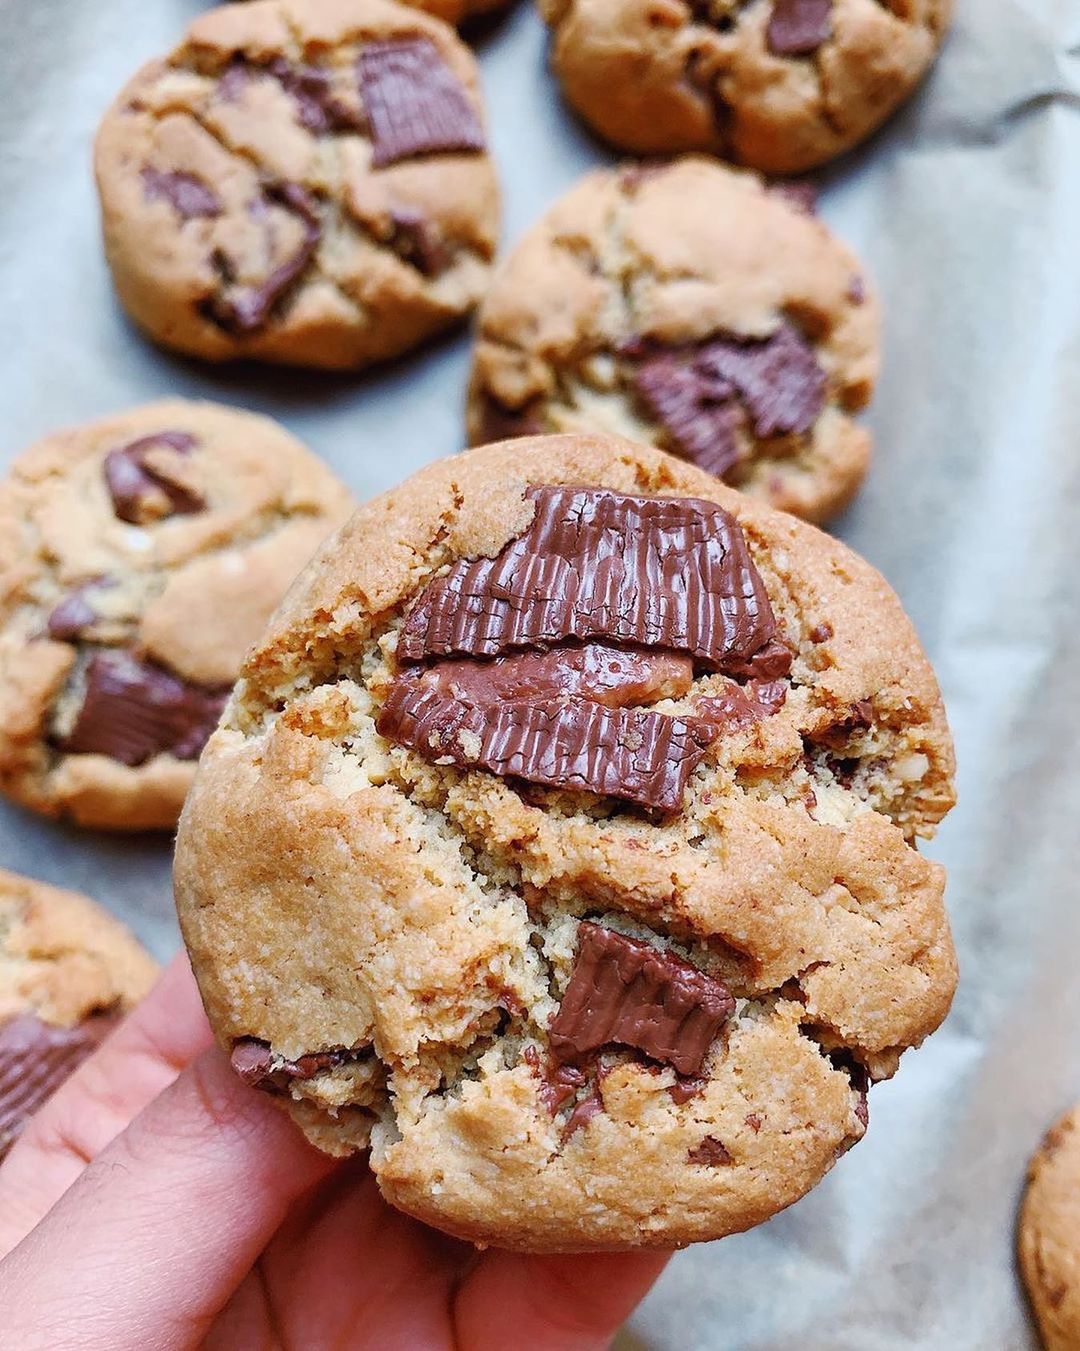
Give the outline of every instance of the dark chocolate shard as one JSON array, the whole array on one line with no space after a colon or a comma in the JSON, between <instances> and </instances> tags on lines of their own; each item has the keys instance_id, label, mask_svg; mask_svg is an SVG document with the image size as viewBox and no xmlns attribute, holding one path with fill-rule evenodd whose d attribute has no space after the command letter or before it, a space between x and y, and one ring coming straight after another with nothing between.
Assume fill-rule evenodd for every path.
<instances>
[{"instance_id":1,"label":"dark chocolate shard","mask_svg":"<svg viewBox=\"0 0 1080 1351\"><path fill-rule=\"evenodd\" d=\"M4 1157L25 1124L47 1099L99 1045L118 1020L109 1014L94 1015L71 1027L58 1027L42 1021L35 1014L23 1013L0 1025L0 1160Z\"/></svg>"},{"instance_id":2,"label":"dark chocolate shard","mask_svg":"<svg viewBox=\"0 0 1080 1351\"><path fill-rule=\"evenodd\" d=\"M223 210L221 199L210 187L195 175L180 171L161 171L147 165L141 172L144 195L149 200L163 200L170 204L183 221L198 218L211 218L219 216Z\"/></svg>"},{"instance_id":3,"label":"dark chocolate shard","mask_svg":"<svg viewBox=\"0 0 1080 1351\"><path fill-rule=\"evenodd\" d=\"M288 1060L274 1053L269 1043L255 1038L240 1038L234 1043L231 1055L231 1065L235 1073L253 1087L270 1092L285 1092L290 1082L308 1080L327 1070L357 1058L358 1053L341 1048L307 1054L295 1060Z\"/></svg>"},{"instance_id":4,"label":"dark chocolate shard","mask_svg":"<svg viewBox=\"0 0 1080 1351\"><path fill-rule=\"evenodd\" d=\"M688 778L706 754L716 734L713 725L701 719L672 717L640 709L612 708L583 699L541 699L480 707L464 703L425 683L420 669L404 671L394 683L376 724L381 735L416 751L432 762L479 769L541 785L616 797L666 813L680 810Z\"/></svg>"},{"instance_id":5,"label":"dark chocolate shard","mask_svg":"<svg viewBox=\"0 0 1080 1351\"><path fill-rule=\"evenodd\" d=\"M540 486L526 490L537 510L529 527L494 558L460 560L426 586L406 619L399 642L398 657L407 662L454 654L494 656L515 648L546 647L565 640L604 639L614 643L687 652L703 665L717 670L745 664L774 637L776 626L765 585L753 562L738 522L721 507L705 500L632 496L601 488Z\"/></svg>"},{"instance_id":6,"label":"dark chocolate shard","mask_svg":"<svg viewBox=\"0 0 1080 1351\"><path fill-rule=\"evenodd\" d=\"M206 689L185 682L160 667L138 659L127 651L111 649L95 652L87 664L83 702L70 733L59 742L60 749L69 754L102 754L130 767L140 766L156 754L167 753L181 760L196 760L217 723L227 698L227 691Z\"/></svg>"},{"instance_id":7,"label":"dark chocolate shard","mask_svg":"<svg viewBox=\"0 0 1080 1351\"><path fill-rule=\"evenodd\" d=\"M729 681L721 695L704 695L695 703L695 714L717 725L718 733L727 729L747 727L777 713L786 700L788 685L785 680L751 680L744 687Z\"/></svg>"},{"instance_id":8,"label":"dark chocolate shard","mask_svg":"<svg viewBox=\"0 0 1080 1351\"><path fill-rule=\"evenodd\" d=\"M372 138L372 166L379 169L407 158L436 153L481 151L486 147L483 129L466 92L430 38L419 37L368 42L360 51L358 71L361 95Z\"/></svg>"},{"instance_id":9,"label":"dark chocolate shard","mask_svg":"<svg viewBox=\"0 0 1080 1351\"><path fill-rule=\"evenodd\" d=\"M688 1151L687 1161L691 1163L710 1167L731 1165L734 1161L732 1156L720 1140L713 1136L707 1134L698 1145Z\"/></svg>"},{"instance_id":10,"label":"dark chocolate shard","mask_svg":"<svg viewBox=\"0 0 1080 1351\"><path fill-rule=\"evenodd\" d=\"M298 123L314 135L323 135L333 132L359 131L365 128L363 119L334 96L331 72L321 67L292 63L283 58L277 58L266 68L294 101Z\"/></svg>"},{"instance_id":11,"label":"dark chocolate shard","mask_svg":"<svg viewBox=\"0 0 1080 1351\"><path fill-rule=\"evenodd\" d=\"M87 581L71 589L51 611L46 622L47 637L57 641L76 641L101 618L91 602L95 593L109 588L115 584L111 578L99 577Z\"/></svg>"},{"instance_id":12,"label":"dark chocolate shard","mask_svg":"<svg viewBox=\"0 0 1080 1351\"><path fill-rule=\"evenodd\" d=\"M701 1071L708 1051L722 1026L734 1012L735 1001L722 983L673 953L585 920L578 928L578 950L569 984L549 1029L551 1049L557 1061L573 1063L607 1045L624 1045L639 1050L652 1059L673 1065L679 1075L694 1076Z\"/></svg>"},{"instance_id":13,"label":"dark chocolate shard","mask_svg":"<svg viewBox=\"0 0 1080 1351\"><path fill-rule=\"evenodd\" d=\"M389 244L399 256L427 277L433 277L445 270L452 260L451 252L438 230L423 212L414 208L399 207L394 209L391 216L393 231Z\"/></svg>"},{"instance_id":14,"label":"dark chocolate shard","mask_svg":"<svg viewBox=\"0 0 1080 1351\"><path fill-rule=\"evenodd\" d=\"M446 660L424 671L420 679L422 686L481 709L506 702L542 700L563 697L582 698L614 708L650 704L665 698L681 698L693 682L693 661L683 654L637 649L623 649L593 643L538 652L522 652L486 661L466 659Z\"/></svg>"},{"instance_id":15,"label":"dark chocolate shard","mask_svg":"<svg viewBox=\"0 0 1080 1351\"><path fill-rule=\"evenodd\" d=\"M787 180L771 183L767 189L770 195L781 199L801 214L808 216L816 215L818 200L818 192L814 184L805 180Z\"/></svg>"},{"instance_id":16,"label":"dark chocolate shard","mask_svg":"<svg viewBox=\"0 0 1080 1351\"><path fill-rule=\"evenodd\" d=\"M156 452L169 451L181 456L189 454L196 444L196 439L185 431L165 430L139 439L107 454L103 468L107 487L112 499L114 512L119 519L132 524L145 525L179 514L193 514L206 506L203 498L170 472L167 465Z\"/></svg>"},{"instance_id":17,"label":"dark chocolate shard","mask_svg":"<svg viewBox=\"0 0 1080 1351\"><path fill-rule=\"evenodd\" d=\"M237 335L251 334L263 327L307 269L317 250L322 236L321 219L315 197L299 184L286 182L264 186L261 197L251 205L255 215L268 214L270 206L278 206L299 219L303 227L302 239L296 250L270 271L261 283L244 285L235 283L233 267L224 253L216 252L212 259L223 284L223 290L205 301L201 307L204 314L227 332Z\"/></svg>"},{"instance_id":18,"label":"dark chocolate shard","mask_svg":"<svg viewBox=\"0 0 1080 1351\"><path fill-rule=\"evenodd\" d=\"M769 51L775 55L786 57L811 55L830 38L832 31L832 0L775 0L766 31L766 40Z\"/></svg>"}]
</instances>

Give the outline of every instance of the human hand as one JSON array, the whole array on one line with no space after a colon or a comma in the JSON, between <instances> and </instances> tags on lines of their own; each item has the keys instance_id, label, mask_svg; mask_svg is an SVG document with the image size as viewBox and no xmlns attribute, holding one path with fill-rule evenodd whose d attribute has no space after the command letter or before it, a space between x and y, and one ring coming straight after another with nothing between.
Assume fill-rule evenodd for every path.
<instances>
[{"instance_id":1,"label":"human hand","mask_svg":"<svg viewBox=\"0 0 1080 1351\"><path fill-rule=\"evenodd\" d=\"M336 1163L312 1149L274 1104L239 1081L213 1042L186 959L179 957L147 999L32 1121L0 1170L0 1303L5 1351L161 1351L358 1350L481 1351L513 1345L534 1351L592 1351L605 1346L659 1273L666 1257L655 1254L532 1256L475 1250L405 1217L384 1203L364 1160Z\"/></svg>"}]
</instances>

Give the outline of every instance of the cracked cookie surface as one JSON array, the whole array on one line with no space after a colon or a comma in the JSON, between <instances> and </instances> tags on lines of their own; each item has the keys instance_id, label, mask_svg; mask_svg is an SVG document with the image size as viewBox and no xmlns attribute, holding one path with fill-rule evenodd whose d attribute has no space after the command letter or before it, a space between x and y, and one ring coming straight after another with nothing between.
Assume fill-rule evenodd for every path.
<instances>
[{"instance_id":1,"label":"cracked cookie surface","mask_svg":"<svg viewBox=\"0 0 1080 1351\"><path fill-rule=\"evenodd\" d=\"M809 526L756 504L674 457L615 437L576 435L509 441L441 461L363 508L319 554L246 664L222 723L209 742L179 828L175 876L179 917L213 1028L243 1078L278 1097L317 1146L340 1155L370 1147L373 1172L390 1202L451 1234L528 1251L683 1245L753 1226L808 1191L866 1128L868 1083L883 1077L945 1017L956 980L940 868L915 849L952 805L952 747L935 679L895 596L870 566ZM698 733L704 748L673 794L655 795L656 748L679 727ZM526 716L543 696L552 734L532 738ZM443 721L408 720L418 690ZM486 716L505 713L498 738Z\"/></svg>"},{"instance_id":2,"label":"cracked cookie surface","mask_svg":"<svg viewBox=\"0 0 1080 1351\"><path fill-rule=\"evenodd\" d=\"M117 1020L146 994L157 975L157 966L122 925L86 897L0 869L0 1159L5 1154L31 1115L109 1032Z\"/></svg>"},{"instance_id":3,"label":"cracked cookie surface","mask_svg":"<svg viewBox=\"0 0 1080 1351\"><path fill-rule=\"evenodd\" d=\"M1031 1161L1019 1226L1019 1254L1022 1273L1046 1351L1070 1351L1080 1344L1080 1106L1065 1113L1050 1130Z\"/></svg>"},{"instance_id":4,"label":"cracked cookie surface","mask_svg":"<svg viewBox=\"0 0 1080 1351\"><path fill-rule=\"evenodd\" d=\"M247 649L254 643L292 579L351 508L351 497L328 469L288 433L266 418L214 405L176 401L158 403L50 436L20 456L0 490L0 789L45 815L67 815L83 825L124 829L171 828L175 823L199 753L216 722Z\"/></svg>"},{"instance_id":5,"label":"cracked cookie surface","mask_svg":"<svg viewBox=\"0 0 1080 1351\"><path fill-rule=\"evenodd\" d=\"M626 435L681 455L751 495L814 521L826 520L849 500L865 475L871 436L851 416L869 401L879 366L877 305L857 260L811 213L755 177L702 158L688 157L670 163L590 173L535 225L499 269L479 316L467 415L469 438L476 444L516 434L597 430Z\"/></svg>"},{"instance_id":6,"label":"cracked cookie surface","mask_svg":"<svg viewBox=\"0 0 1080 1351\"><path fill-rule=\"evenodd\" d=\"M622 149L645 153L705 150L770 173L798 173L828 161L863 140L910 94L932 63L951 17L951 0L919 0L903 4L885 0L597 0L540 0L540 9L553 31L551 64L570 103L597 132Z\"/></svg>"},{"instance_id":7,"label":"cracked cookie surface","mask_svg":"<svg viewBox=\"0 0 1080 1351\"><path fill-rule=\"evenodd\" d=\"M474 58L441 20L387 0L254 0L210 11L195 21L171 55L142 67L106 114L96 141L96 166L106 251L120 298L135 321L160 343L209 360L248 358L327 368L355 368L399 355L463 318L483 295L496 243L499 207L493 166L485 148L484 114Z\"/></svg>"}]
</instances>

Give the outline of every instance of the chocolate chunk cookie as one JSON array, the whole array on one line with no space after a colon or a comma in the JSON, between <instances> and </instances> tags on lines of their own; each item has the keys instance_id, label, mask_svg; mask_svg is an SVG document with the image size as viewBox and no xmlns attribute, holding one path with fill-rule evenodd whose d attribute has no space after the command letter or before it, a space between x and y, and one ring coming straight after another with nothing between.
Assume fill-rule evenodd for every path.
<instances>
[{"instance_id":1,"label":"chocolate chunk cookie","mask_svg":"<svg viewBox=\"0 0 1080 1351\"><path fill-rule=\"evenodd\" d=\"M934 59L951 17L952 0L918 0L903 6L879 4L869 0L573 0L540 0L540 9L553 31L552 66L570 103L597 132L621 148L650 154L702 149L771 173L796 173L824 163L866 138L909 96Z\"/></svg>"},{"instance_id":2,"label":"chocolate chunk cookie","mask_svg":"<svg viewBox=\"0 0 1080 1351\"><path fill-rule=\"evenodd\" d=\"M813 528L752 502L681 460L617 438L578 435L505 442L435 464L361 511L301 579L255 653L204 756L181 822L175 873L179 915L213 1027L243 1078L279 1098L318 1146L336 1155L366 1149L385 1197L421 1219L464 1238L527 1250L675 1246L749 1227L801 1196L866 1129L866 1090L940 1023L956 981L940 868L914 849L952 805L952 749L936 683L897 599L873 569Z\"/></svg>"},{"instance_id":3,"label":"chocolate chunk cookie","mask_svg":"<svg viewBox=\"0 0 1080 1351\"><path fill-rule=\"evenodd\" d=\"M1021 1213L1019 1231L1019 1254L1022 1273L1047 1351L1074 1351L1080 1344L1080 1107L1063 1114L1047 1135L1030 1163L1027 1189Z\"/></svg>"},{"instance_id":4,"label":"chocolate chunk cookie","mask_svg":"<svg viewBox=\"0 0 1080 1351\"><path fill-rule=\"evenodd\" d=\"M297 441L268 419L212 405L172 400L51 436L21 457L0 489L0 789L45 815L69 815L81 824L122 829L171 828L175 823L199 753L217 721L242 660L296 573L350 510L347 490Z\"/></svg>"},{"instance_id":5,"label":"chocolate chunk cookie","mask_svg":"<svg viewBox=\"0 0 1080 1351\"><path fill-rule=\"evenodd\" d=\"M96 1047L122 1016L148 991L158 972L155 964L123 926L86 897L0 870L0 1159L6 1154L27 1120Z\"/></svg>"},{"instance_id":6,"label":"chocolate chunk cookie","mask_svg":"<svg viewBox=\"0 0 1080 1351\"><path fill-rule=\"evenodd\" d=\"M172 54L141 69L105 116L97 141L96 162L107 254L121 300L136 322L162 344L210 360L249 358L327 368L355 368L402 353L468 314L484 291L498 231L498 191L486 144L483 107L473 58L440 20L385 0L256 0L214 10L197 19Z\"/></svg>"},{"instance_id":7,"label":"chocolate chunk cookie","mask_svg":"<svg viewBox=\"0 0 1080 1351\"><path fill-rule=\"evenodd\" d=\"M502 9L508 4L510 0L403 0L403 2L432 15L450 24L459 25Z\"/></svg>"},{"instance_id":8,"label":"chocolate chunk cookie","mask_svg":"<svg viewBox=\"0 0 1080 1351\"><path fill-rule=\"evenodd\" d=\"M547 213L505 261L481 310L468 405L468 431L473 443L544 431L610 431L662 446L748 493L813 521L825 520L848 501L863 479L870 453L870 435L851 418L869 399L878 370L878 310L857 261L813 214L802 197L765 186L756 176L690 156L665 164L591 173Z\"/></svg>"}]
</instances>

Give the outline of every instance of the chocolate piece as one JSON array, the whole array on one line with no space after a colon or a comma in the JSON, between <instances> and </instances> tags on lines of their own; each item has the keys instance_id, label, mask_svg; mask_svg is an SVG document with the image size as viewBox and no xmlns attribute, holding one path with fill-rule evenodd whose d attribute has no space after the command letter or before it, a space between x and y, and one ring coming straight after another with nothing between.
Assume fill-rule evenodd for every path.
<instances>
[{"instance_id":1,"label":"chocolate piece","mask_svg":"<svg viewBox=\"0 0 1080 1351\"><path fill-rule=\"evenodd\" d=\"M119 519L132 524L145 525L179 514L192 514L206 507L203 498L169 473L168 468L154 461L156 450L166 449L181 455L187 455L196 445L196 439L187 432L167 430L138 439L106 455L103 468L106 484L112 500L114 513Z\"/></svg>"},{"instance_id":2,"label":"chocolate piece","mask_svg":"<svg viewBox=\"0 0 1080 1351\"><path fill-rule=\"evenodd\" d=\"M414 156L443 152L481 151L486 147L482 127L465 91L430 39L418 37L368 42L361 50L359 58L359 78L361 94L370 129L373 167L380 168Z\"/></svg>"},{"instance_id":3,"label":"chocolate piece","mask_svg":"<svg viewBox=\"0 0 1080 1351\"><path fill-rule=\"evenodd\" d=\"M255 1038L240 1038L234 1043L230 1059L233 1070L247 1083L256 1088L270 1092L284 1092L292 1080L309 1080L321 1073L356 1058L357 1053L344 1049L307 1054L292 1062L275 1054L268 1043Z\"/></svg>"},{"instance_id":4,"label":"chocolate piece","mask_svg":"<svg viewBox=\"0 0 1080 1351\"><path fill-rule=\"evenodd\" d=\"M587 1083L587 1074L577 1067L569 1065L546 1065L535 1046L528 1046L523 1053L525 1061L541 1079L539 1098L546 1109L552 1116Z\"/></svg>"},{"instance_id":5,"label":"chocolate piece","mask_svg":"<svg viewBox=\"0 0 1080 1351\"><path fill-rule=\"evenodd\" d=\"M856 274L852 276L846 294L849 301L855 305L860 305L864 303L866 298L866 288L865 283L862 277Z\"/></svg>"},{"instance_id":6,"label":"chocolate piece","mask_svg":"<svg viewBox=\"0 0 1080 1351\"><path fill-rule=\"evenodd\" d=\"M760 1116L754 1112L746 1116L745 1121L746 1125L752 1130L754 1134L759 1133L762 1125L762 1120Z\"/></svg>"},{"instance_id":7,"label":"chocolate piece","mask_svg":"<svg viewBox=\"0 0 1080 1351\"><path fill-rule=\"evenodd\" d=\"M680 1075L697 1076L720 1027L734 1012L735 1001L721 982L672 953L587 921L578 925L579 944L571 979L549 1030L552 1053L558 1061L572 1062L611 1043L634 1047L653 1059L672 1064Z\"/></svg>"},{"instance_id":8,"label":"chocolate piece","mask_svg":"<svg viewBox=\"0 0 1080 1351\"><path fill-rule=\"evenodd\" d=\"M805 180L793 180L771 183L767 189L770 195L780 198L801 214L812 216L816 215L818 195L815 185Z\"/></svg>"},{"instance_id":9,"label":"chocolate piece","mask_svg":"<svg viewBox=\"0 0 1080 1351\"><path fill-rule=\"evenodd\" d=\"M158 753L167 753L181 760L196 760L217 723L227 698L228 691L204 689L181 680L159 667L136 658L127 651L110 649L94 653L87 664L84 699L70 733L59 742L60 749L69 754L103 754L130 767L139 766Z\"/></svg>"},{"instance_id":10,"label":"chocolate piece","mask_svg":"<svg viewBox=\"0 0 1080 1351\"><path fill-rule=\"evenodd\" d=\"M691 1163L710 1167L731 1165L734 1161L732 1156L720 1140L713 1136L707 1134L697 1146L689 1150L687 1156L687 1161Z\"/></svg>"},{"instance_id":11,"label":"chocolate piece","mask_svg":"<svg viewBox=\"0 0 1080 1351\"><path fill-rule=\"evenodd\" d=\"M810 641L815 644L820 644L826 642L834 636L834 631L832 626L827 620L815 625L808 635Z\"/></svg>"},{"instance_id":12,"label":"chocolate piece","mask_svg":"<svg viewBox=\"0 0 1080 1351\"><path fill-rule=\"evenodd\" d=\"M391 212L393 231L390 241L391 246L405 261L410 263L426 276L430 277L440 274L451 262L451 253L439 232L422 212L414 208L398 207Z\"/></svg>"},{"instance_id":13,"label":"chocolate piece","mask_svg":"<svg viewBox=\"0 0 1080 1351\"><path fill-rule=\"evenodd\" d=\"M114 580L104 577L99 577L87 581L74 588L53 608L46 622L46 633L49 638L59 641L74 641L82 637L85 630L93 626L101 618L90 602L90 598L96 591L105 590L115 585Z\"/></svg>"},{"instance_id":14,"label":"chocolate piece","mask_svg":"<svg viewBox=\"0 0 1080 1351\"><path fill-rule=\"evenodd\" d=\"M33 1013L23 1013L0 1025L0 1160L4 1156L28 1120L71 1073L95 1050L117 1021L115 1017L105 1014L92 1016L72 1027L57 1027L42 1021Z\"/></svg>"},{"instance_id":15,"label":"chocolate piece","mask_svg":"<svg viewBox=\"0 0 1080 1351\"><path fill-rule=\"evenodd\" d=\"M487 661L461 659L444 661L425 671L420 682L426 688L481 708L506 702L544 700L559 697L579 697L614 708L653 703L663 698L679 698L689 690L693 679L692 659L682 654L615 648L600 644L586 644L579 647L563 647L544 652L521 652Z\"/></svg>"},{"instance_id":16,"label":"chocolate piece","mask_svg":"<svg viewBox=\"0 0 1080 1351\"><path fill-rule=\"evenodd\" d=\"M482 404L480 438L485 444L527 436L538 435L544 433L544 426L538 414L536 404L530 404L521 409L511 409L502 404L489 394L485 392Z\"/></svg>"},{"instance_id":17,"label":"chocolate piece","mask_svg":"<svg viewBox=\"0 0 1080 1351\"><path fill-rule=\"evenodd\" d=\"M594 1087L592 1092L576 1104L567 1120L563 1130L562 1139L564 1143L579 1129L583 1128L593 1119L604 1112L604 1104L598 1088Z\"/></svg>"},{"instance_id":18,"label":"chocolate piece","mask_svg":"<svg viewBox=\"0 0 1080 1351\"><path fill-rule=\"evenodd\" d=\"M766 40L769 51L776 55L786 57L812 55L832 34L831 14L833 0L775 0L766 31Z\"/></svg>"},{"instance_id":19,"label":"chocolate piece","mask_svg":"<svg viewBox=\"0 0 1080 1351\"><path fill-rule=\"evenodd\" d=\"M491 657L513 648L544 647L566 639L605 639L618 643L688 652L713 670L744 665L772 639L776 627L765 586L752 560L739 524L725 509L705 500L631 496L601 488L538 486L526 490L537 509L530 526L495 557L460 561L426 586L406 619L397 651L404 662L457 653Z\"/></svg>"},{"instance_id":20,"label":"chocolate piece","mask_svg":"<svg viewBox=\"0 0 1080 1351\"><path fill-rule=\"evenodd\" d=\"M335 98L332 92L332 76L328 70L308 65L292 63L283 58L276 58L266 68L295 102L298 122L315 136L338 131L355 131L365 129L365 124L358 114Z\"/></svg>"},{"instance_id":21,"label":"chocolate piece","mask_svg":"<svg viewBox=\"0 0 1080 1351\"><path fill-rule=\"evenodd\" d=\"M695 705L695 713L718 726L718 734L727 728L739 728L751 725L777 713L786 700L787 684L781 680L766 681L752 680L744 687L729 682L722 695L703 695Z\"/></svg>"},{"instance_id":22,"label":"chocolate piece","mask_svg":"<svg viewBox=\"0 0 1080 1351\"><path fill-rule=\"evenodd\" d=\"M206 184L193 174L177 171L160 171L146 165L141 172L144 194L148 200L164 200L170 204L183 221L198 218L210 218L220 216L224 206L217 194Z\"/></svg>"},{"instance_id":23,"label":"chocolate piece","mask_svg":"<svg viewBox=\"0 0 1080 1351\"><path fill-rule=\"evenodd\" d=\"M274 310L306 270L316 252L322 236L321 220L314 196L298 184L286 182L263 187L261 199L257 199L252 208L255 214L266 213L270 206L277 205L298 218L304 227L302 240L296 251L270 272L263 282L255 285L235 285L233 265L220 249L211 258L225 288L223 292L208 298L201 305L202 313L231 334L243 335L255 332L265 324Z\"/></svg>"},{"instance_id":24,"label":"chocolate piece","mask_svg":"<svg viewBox=\"0 0 1080 1351\"><path fill-rule=\"evenodd\" d=\"M740 458L738 432L746 419L736 400L737 388L727 379L713 377L699 370L680 353L659 353L650 357L635 371L634 384L636 393L647 415L665 429L675 451L701 468L721 478L728 474Z\"/></svg>"},{"instance_id":25,"label":"chocolate piece","mask_svg":"<svg viewBox=\"0 0 1080 1351\"><path fill-rule=\"evenodd\" d=\"M706 1078L697 1076L677 1076L676 1080L667 1090L673 1102L678 1105L682 1105L702 1094L708 1082Z\"/></svg>"},{"instance_id":26,"label":"chocolate piece","mask_svg":"<svg viewBox=\"0 0 1080 1351\"><path fill-rule=\"evenodd\" d=\"M411 670L397 677L376 724L381 735L413 749L433 762L484 769L501 776L516 776L532 783L617 797L665 812L679 811L688 778L715 738L714 726L701 719L672 717L637 709L611 708L582 699L551 699L478 707L451 698L424 682L422 672Z\"/></svg>"},{"instance_id":27,"label":"chocolate piece","mask_svg":"<svg viewBox=\"0 0 1080 1351\"><path fill-rule=\"evenodd\" d=\"M773 639L746 660L730 660L725 667L727 673L739 679L769 681L785 677L790 673L793 657L791 649L782 641Z\"/></svg>"}]
</instances>

